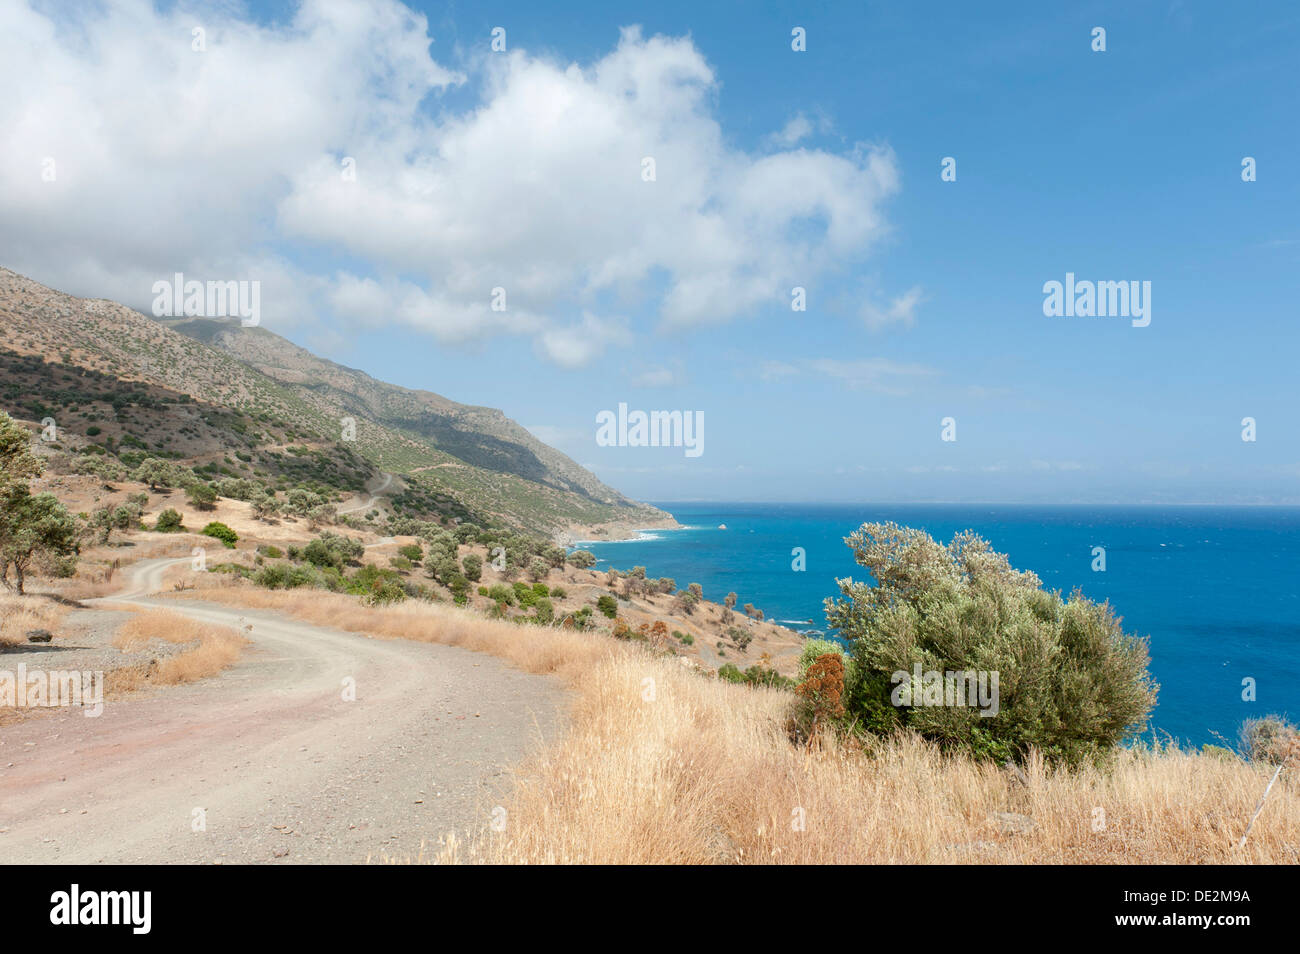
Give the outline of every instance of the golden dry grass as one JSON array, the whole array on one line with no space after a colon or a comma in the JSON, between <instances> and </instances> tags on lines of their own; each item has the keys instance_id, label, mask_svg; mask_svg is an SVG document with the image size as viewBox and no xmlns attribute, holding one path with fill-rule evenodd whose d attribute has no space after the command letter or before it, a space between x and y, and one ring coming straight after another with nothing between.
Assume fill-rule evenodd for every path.
<instances>
[{"instance_id":1,"label":"golden dry grass","mask_svg":"<svg viewBox=\"0 0 1300 954\"><path fill-rule=\"evenodd\" d=\"M113 644L122 651L137 652L146 648L152 640L193 645L181 653L170 655L143 665L119 668L106 675L106 687L113 692L128 692L150 685L169 685L191 682L214 675L237 661L248 640L231 628L196 622L174 612L158 609L142 611L124 623L113 637Z\"/></svg>"},{"instance_id":2,"label":"golden dry grass","mask_svg":"<svg viewBox=\"0 0 1300 954\"><path fill-rule=\"evenodd\" d=\"M0 643L15 646L27 643L27 631L43 629L56 634L61 623L68 610L66 606L37 594L28 594L23 596L0 594Z\"/></svg>"},{"instance_id":3,"label":"golden dry grass","mask_svg":"<svg viewBox=\"0 0 1300 954\"><path fill-rule=\"evenodd\" d=\"M1268 780L1269 770L1233 759L1171 750L1126 749L1107 770L1052 771L1031 760L1025 786L994 765L940 754L931 745L906 737L880 743L871 751L826 737L813 752L790 745L784 731L789 694L721 683L603 636L501 623L450 607L412 603L371 609L341 595L222 587L203 594L239 605L275 609L314 623L381 635L457 645L498 656L529 672L559 674L575 692L568 733L518 768L505 829L470 843L449 841L434 859L441 862L744 863L1300 863L1300 788L1294 771L1283 772L1244 850L1235 846Z\"/></svg>"}]
</instances>

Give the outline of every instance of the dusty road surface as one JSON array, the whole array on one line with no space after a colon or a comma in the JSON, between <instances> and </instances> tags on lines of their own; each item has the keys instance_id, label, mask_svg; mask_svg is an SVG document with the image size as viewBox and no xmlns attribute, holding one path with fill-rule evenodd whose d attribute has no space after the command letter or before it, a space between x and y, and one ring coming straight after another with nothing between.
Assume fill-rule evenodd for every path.
<instances>
[{"instance_id":1,"label":"dusty road surface","mask_svg":"<svg viewBox=\"0 0 1300 954\"><path fill-rule=\"evenodd\" d=\"M558 681L515 671L492 657L440 645L380 639L300 623L266 612L150 597L174 560L150 561L132 569L123 592L101 602L163 605L194 619L245 629L252 644L233 668L200 683L150 690L106 702L102 716L87 719L79 709L44 711L0 731L0 863L344 863L415 856L451 830L462 838L486 825L507 784L506 769L558 728L563 695ZM355 702L343 697L354 679Z\"/></svg>"},{"instance_id":2,"label":"dusty road surface","mask_svg":"<svg viewBox=\"0 0 1300 954\"><path fill-rule=\"evenodd\" d=\"M379 485L365 497L361 497L357 503L351 505L338 508L337 513L344 514L367 510L375 506L380 496L388 489L392 482L393 474L385 472Z\"/></svg>"}]
</instances>

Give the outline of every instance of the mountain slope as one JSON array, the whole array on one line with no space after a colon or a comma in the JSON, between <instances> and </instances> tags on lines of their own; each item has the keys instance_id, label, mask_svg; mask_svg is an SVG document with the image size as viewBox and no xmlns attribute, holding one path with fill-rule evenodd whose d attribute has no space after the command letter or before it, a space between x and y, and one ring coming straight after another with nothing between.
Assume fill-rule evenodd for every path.
<instances>
[{"instance_id":1,"label":"mountain slope","mask_svg":"<svg viewBox=\"0 0 1300 954\"><path fill-rule=\"evenodd\" d=\"M392 501L394 509L408 516L454 518L548 534L568 525L670 520L663 512L624 497L495 409L462 405L434 393L401 388L319 358L264 329L208 319L155 320L120 304L65 295L0 267L0 406L23 418L55 418L64 449L116 455L129 464L145 454L172 458L215 474L261 480L281 490L300 485L346 492L357 491L381 469L399 475L401 488Z\"/></svg>"}]
</instances>

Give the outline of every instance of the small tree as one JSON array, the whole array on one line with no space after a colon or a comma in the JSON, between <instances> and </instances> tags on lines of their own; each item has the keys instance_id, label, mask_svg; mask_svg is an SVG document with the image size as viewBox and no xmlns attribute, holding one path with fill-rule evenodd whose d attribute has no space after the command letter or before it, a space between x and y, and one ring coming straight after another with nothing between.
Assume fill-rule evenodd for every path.
<instances>
[{"instance_id":1,"label":"small tree","mask_svg":"<svg viewBox=\"0 0 1300 954\"><path fill-rule=\"evenodd\" d=\"M42 555L58 559L75 555L79 550L79 528L76 521L52 493L32 495L24 488L22 493L12 495L5 502L5 511L0 520L0 581L7 583L8 570L11 565L15 569L17 594L23 595L26 574L35 558Z\"/></svg>"},{"instance_id":2,"label":"small tree","mask_svg":"<svg viewBox=\"0 0 1300 954\"><path fill-rule=\"evenodd\" d=\"M201 511L210 511L214 509L218 496L217 491L209 484L200 481L196 481L188 486L185 491L187 499L192 506Z\"/></svg>"},{"instance_id":3,"label":"small tree","mask_svg":"<svg viewBox=\"0 0 1300 954\"><path fill-rule=\"evenodd\" d=\"M1147 641L1125 634L1109 605L1095 603L1076 591L1067 599L1043 590L1036 574L1016 570L975 533L959 533L945 547L922 531L889 524L865 524L845 540L875 583L837 580L844 599L826 601L827 621L851 642L858 683L848 705L859 724L874 730L901 724L944 746L1003 761L1038 749L1049 761L1077 762L1105 752L1144 726L1158 689L1149 675ZM966 693L948 692L955 676L962 676ZM992 705L970 703L989 687Z\"/></svg>"},{"instance_id":4,"label":"small tree","mask_svg":"<svg viewBox=\"0 0 1300 954\"><path fill-rule=\"evenodd\" d=\"M567 560L570 565L579 569L590 569L596 562L596 558L594 554L586 550L576 550L568 555Z\"/></svg>"},{"instance_id":5,"label":"small tree","mask_svg":"<svg viewBox=\"0 0 1300 954\"><path fill-rule=\"evenodd\" d=\"M42 472L43 464L30 450L30 434L4 412L0 412L0 581L7 586L10 566L15 569L17 593L23 594L25 575L34 559L42 554L56 559L74 556L78 551L79 529L76 522L51 493L31 495L28 480Z\"/></svg>"},{"instance_id":6,"label":"small tree","mask_svg":"<svg viewBox=\"0 0 1300 954\"><path fill-rule=\"evenodd\" d=\"M180 484L183 476L177 466L169 461L153 457L149 457L142 461L132 474L132 479L145 483L153 490L171 488Z\"/></svg>"},{"instance_id":7,"label":"small tree","mask_svg":"<svg viewBox=\"0 0 1300 954\"><path fill-rule=\"evenodd\" d=\"M160 513L157 519L154 529L157 532L169 533L174 532L179 532L184 530L181 513L171 508L167 508Z\"/></svg>"},{"instance_id":8,"label":"small tree","mask_svg":"<svg viewBox=\"0 0 1300 954\"><path fill-rule=\"evenodd\" d=\"M684 590L677 593L674 605L677 610L688 615L692 615L700 600L692 590Z\"/></svg>"},{"instance_id":9,"label":"small tree","mask_svg":"<svg viewBox=\"0 0 1300 954\"><path fill-rule=\"evenodd\" d=\"M465 556L462 561L463 572L466 578L472 582L479 582L481 579L483 562L481 558L476 554L470 553Z\"/></svg>"},{"instance_id":10,"label":"small tree","mask_svg":"<svg viewBox=\"0 0 1300 954\"><path fill-rule=\"evenodd\" d=\"M280 504L273 493L266 492L259 496L254 497L251 502L254 515L259 521L268 521L279 512Z\"/></svg>"}]
</instances>

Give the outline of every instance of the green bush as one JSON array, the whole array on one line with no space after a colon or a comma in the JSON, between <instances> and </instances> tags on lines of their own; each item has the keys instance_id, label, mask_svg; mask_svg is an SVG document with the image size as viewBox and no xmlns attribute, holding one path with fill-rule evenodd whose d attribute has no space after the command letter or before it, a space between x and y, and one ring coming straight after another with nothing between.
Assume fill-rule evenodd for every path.
<instances>
[{"instance_id":1,"label":"green bush","mask_svg":"<svg viewBox=\"0 0 1300 954\"><path fill-rule=\"evenodd\" d=\"M555 616L553 604L549 597L539 597L534 604L534 611L538 622L545 624L553 623Z\"/></svg>"},{"instance_id":2,"label":"green bush","mask_svg":"<svg viewBox=\"0 0 1300 954\"><path fill-rule=\"evenodd\" d=\"M596 609L609 619L615 618L617 614L617 601L615 597L606 594L600 596L596 602Z\"/></svg>"},{"instance_id":3,"label":"green bush","mask_svg":"<svg viewBox=\"0 0 1300 954\"><path fill-rule=\"evenodd\" d=\"M743 683L746 681L744 675L734 663L727 662L717 672L718 678L731 683Z\"/></svg>"},{"instance_id":4,"label":"green bush","mask_svg":"<svg viewBox=\"0 0 1300 954\"><path fill-rule=\"evenodd\" d=\"M1125 634L1109 605L1095 603L1076 591L1067 599L1043 590L1036 574L1015 570L981 538L970 532L960 533L945 547L923 532L890 524L865 524L846 539L858 563L869 571L875 583L839 580L843 600L826 600L827 620L851 643L856 683L847 693L845 719L874 731L903 726L943 746L998 760L1022 757L1034 747L1050 762L1075 763L1100 756L1145 726L1158 690L1149 673L1147 641ZM976 705L945 698L944 674L985 673L994 705ZM920 685L913 676L916 665L926 676Z\"/></svg>"},{"instance_id":5,"label":"green bush","mask_svg":"<svg viewBox=\"0 0 1300 954\"><path fill-rule=\"evenodd\" d=\"M319 567L332 566L336 568L341 568L343 564L342 556L331 550L325 542L319 539L313 539L301 550L301 558L309 564Z\"/></svg>"},{"instance_id":6,"label":"green bush","mask_svg":"<svg viewBox=\"0 0 1300 954\"><path fill-rule=\"evenodd\" d=\"M477 582L481 580L483 561L478 555L472 553L466 555L462 561L462 565L464 576L472 582Z\"/></svg>"},{"instance_id":7,"label":"green bush","mask_svg":"<svg viewBox=\"0 0 1300 954\"><path fill-rule=\"evenodd\" d=\"M190 503L199 510L213 510L218 497L217 491L209 484L201 482L196 482L191 484L185 489L186 496Z\"/></svg>"},{"instance_id":8,"label":"green bush","mask_svg":"<svg viewBox=\"0 0 1300 954\"><path fill-rule=\"evenodd\" d=\"M219 540L228 548L234 548L235 544L238 540L238 536L235 531L223 523L214 521L205 526L201 533Z\"/></svg>"},{"instance_id":9,"label":"green bush","mask_svg":"<svg viewBox=\"0 0 1300 954\"><path fill-rule=\"evenodd\" d=\"M504 584L497 583L487 589L486 595L497 603L506 606L512 606L516 604L516 597L513 588Z\"/></svg>"},{"instance_id":10,"label":"green bush","mask_svg":"<svg viewBox=\"0 0 1300 954\"><path fill-rule=\"evenodd\" d=\"M576 568L585 569L592 567L596 562L596 558L594 554L586 550L576 550L567 555L567 560L570 565Z\"/></svg>"},{"instance_id":11,"label":"green bush","mask_svg":"<svg viewBox=\"0 0 1300 954\"><path fill-rule=\"evenodd\" d=\"M182 532L184 528L181 514L173 508L167 508L160 513L155 524L154 530L157 532L169 533L174 532Z\"/></svg>"}]
</instances>

